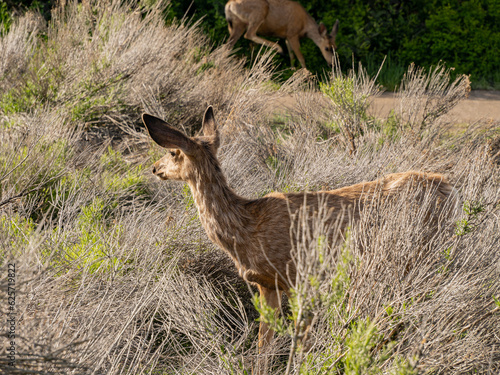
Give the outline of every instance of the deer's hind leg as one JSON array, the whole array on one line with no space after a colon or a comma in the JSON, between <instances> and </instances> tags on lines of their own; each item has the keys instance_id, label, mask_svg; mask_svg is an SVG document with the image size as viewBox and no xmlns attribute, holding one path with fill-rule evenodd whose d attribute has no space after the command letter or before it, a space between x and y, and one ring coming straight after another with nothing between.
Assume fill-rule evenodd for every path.
<instances>
[{"instance_id":1,"label":"deer's hind leg","mask_svg":"<svg viewBox=\"0 0 500 375\"><path fill-rule=\"evenodd\" d=\"M225 11L226 18L230 24L230 28L233 28L236 20L238 20L246 25L246 32L244 36L247 39L259 44L265 45L277 51L278 53L283 54L283 49L277 44L256 35L259 28L265 20L268 14L269 8L269 3L265 0L241 1L235 0L237 1L231 1L226 4Z\"/></svg>"},{"instance_id":2,"label":"deer's hind leg","mask_svg":"<svg viewBox=\"0 0 500 375\"><path fill-rule=\"evenodd\" d=\"M264 322L262 314L259 329L259 340L258 344L259 348L259 354L261 354L265 357L258 359L256 374L267 374L269 353L266 353L266 350L272 341L274 336L274 332L268 323ZM259 285L260 299L261 308L263 308L264 304L271 308L275 309L275 316L279 313L281 304L281 291L266 288Z\"/></svg>"},{"instance_id":3,"label":"deer's hind leg","mask_svg":"<svg viewBox=\"0 0 500 375\"><path fill-rule=\"evenodd\" d=\"M260 44L267 46L277 51L278 54L284 55L284 52L282 48L279 44L260 37L256 34L258 29L264 20L258 21L250 21L246 32L244 36L245 38L254 42Z\"/></svg>"},{"instance_id":4,"label":"deer's hind leg","mask_svg":"<svg viewBox=\"0 0 500 375\"><path fill-rule=\"evenodd\" d=\"M236 43L243 34L244 33L246 28L246 24L237 19L228 19L228 27L230 35L228 43L228 44L231 50L232 49Z\"/></svg>"}]
</instances>

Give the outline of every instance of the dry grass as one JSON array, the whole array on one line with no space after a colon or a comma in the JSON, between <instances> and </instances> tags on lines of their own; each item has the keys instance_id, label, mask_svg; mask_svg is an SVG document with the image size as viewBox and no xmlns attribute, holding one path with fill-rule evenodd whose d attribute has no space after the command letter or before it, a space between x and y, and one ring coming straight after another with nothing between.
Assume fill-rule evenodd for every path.
<instances>
[{"instance_id":1,"label":"dry grass","mask_svg":"<svg viewBox=\"0 0 500 375\"><path fill-rule=\"evenodd\" d=\"M498 127L473 129L451 138L438 116L466 95L468 86L465 76L450 86L439 69L427 75L411 68L401 92L402 106L419 116L401 113L382 123L366 115L366 104L378 90L362 70L345 76L335 71L330 81L341 101L318 100L306 75L300 72L278 90L271 90L269 56L265 55L248 71L222 47L210 50L196 25L165 25L161 17L162 5L149 9L136 2L91 1L92 11L74 2L56 13L47 28L32 14L25 15L0 42L1 61L0 82L0 311L4 317L8 311L7 264L16 264L16 367L9 367L5 351L0 355L0 368L7 373L113 374L168 373L246 374L256 360L256 312L251 301L252 291L237 277L233 264L205 237L189 190L177 183L152 180L150 162L163 152L150 142L139 122L139 114L146 110L189 132L196 130L207 104L214 105L223 137L219 156L230 185L240 194L253 198L274 190L286 191L332 189L410 169L445 173L456 186L465 207L453 216L440 218L438 230L431 230L420 220L427 206L411 207L411 191L390 205L376 206L352 226L344 242L327 245L322 239L323 229L321 214L316 218L317 230L301 237L294 253L300 265L291 309L283 306L284 314L294 314L299 322L314 322L305 345L300 344L306 326L283 320L275 323L280 334L272 346L274 372L307 374L328 373L498 373L500 360L500 171L492 147ZM294 91L297 107L278 121L266 109L275 97Z\"/></svg>"}]
</instances>

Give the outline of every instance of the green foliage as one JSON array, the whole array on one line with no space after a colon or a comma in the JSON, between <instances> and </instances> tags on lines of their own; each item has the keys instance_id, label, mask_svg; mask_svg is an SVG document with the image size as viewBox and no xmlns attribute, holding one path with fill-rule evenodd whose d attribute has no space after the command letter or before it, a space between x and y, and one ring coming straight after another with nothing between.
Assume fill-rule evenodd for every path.
<instances>
[{"instance_id":1,"label":"green foliage","mask_svg":"<svg viewBox=\"0 0 500 375\"><path fill-rule=\"evenodd\" d=\"M221 349L221 355L219 355L219 359L221 360L229 374L233 375L236 374L250 375L251 371L250 373L245 367L245 364L241 358L238 358L237 363L238 361L238 366L236 369L232 362L232 361L227 359L227 357L231 357L235 355L231 352L233 351L226 350L224 346L222 345L220 349Z\"/></svg>"},{"instance_id":2,"label":"green foliage","mask_svg":"<svg viewBox=\"0 0 500 375\"><path fill-rule=\"evenodd\" d=\"M182 194L184 202L184 205L187 211L195 207L194 196L193 198L191 190L189 186L190 185L184 184L182 190Z\"/></svg>"},{"instance_id":3,"label":"green foliage","mask_svg":"<svg viewBox=\"0 0 500 375\"><path fill-rule=\"evenodd\" d=\"M455 234L458 236L462 236L471 232L472 230L471 226L469 225L469 221L466 219L462 219L458 221L457 220L456 225Z\"/></svg>"},{"instance_id":4,"label":"green foliage","mask_svg":"<svg viewBox=\"0 0 500 375\"><path fill-rule=\"evenodd\" d=\"M261 316L261 320L270 325L276 333L283 335L294 335L294 327L286 324L285 320L296 322L316 309L324 305L328 309L339 308L343 303L350 281L348 271L352 258L347 249L346 245L344 245L341 256L337 265L337 269L334 275L331 286L331 290L327 291L320 290L320 285L316 276L312 275L308 275L307 286L298 285L290 290L290 314L286 320L282 318L278 316L276 310L268 306L265 301L261 301L256 293L253 299L254 306ZM317 244L319 250L319 262L323 263L323 254L321 249L324 249L327 244L324 237L320 237ZM304 301L303 288L313 288L314 297ZM300 327L296 324L295 329L305 329L305 327Z\"/></svg>"},{"instance_id":5,"label":"green foliage","mask_svg":"<svg viewBox=\"0 0 500 375\"><path fill-rule=\"evenodd\" d=\"M285 324L285 321L282 317L278 316L278 312L267 304L265 300L260 299L257 292L253 297L253 304L255 308L259 313L260 317L258 320L270 325L275 332L280 335L288 335L292 334L292 327ZM292 320L292 315L288 319ZM293 307L292 309L292 314L293 316Z\"/></svg>"},{"instance_id":6,"label":"green foliage","mask_svg":"<svg viewBox=\"0 0 500 375\"><path fill-rule=\"evenodd\" d=\"M60 58L62 46L57 44L52 40L46 40L40 34L40 42L33 56L30 60L28 69L15 77L16 85L0 93L0 110L7 114L26 112L43 107L48 104L64 104L73 122L89 122L100 117L111 109L116 112L127 109L123 101L123 85L126 78L123 74L114 72L109 74L110 63L106 58L93 62L91 67L83 73L75 76L70 86L66 88L67 78L65 68L61 63ZM108 17L112 20L106 19L107 23L103 21L99 26L99 40L103 49L109 37L106 32L116 23L124 22L121 17Z\"/></svg>"},{"instance_id":7,"label":"green foliage","mask_svg":"<svg viewBox=\"0 0 500 375\"><path fill-rule=\"evenodd\" d=\"M365 66L370 75L372 76L378 73L377 82L389 91L396 91L400 84L403 77L407 70L407 66L398 58L393 57L395 54L389 51L382 67L380 67L382 61L370 54L365 60L363 66Z\"/></svg>"},{"instance_id":8,"label":"green foliage","mask_svg":"<svg viewBox=\"0 0 500 375\"><path fill-rule=\"evenodd\" d=\"M339 363L339 367L344 369L345 374L354 374L358 375L372 373L379 373L380 369L376 366L374 366L375 359L372 355L372 351L375 347L379 340L376 326L367 319L365 320L359 320L352 323L349 332L345 340L346 355L342 359L341 363Z\"/></svg>"},{"instance_id":9,"label":"green foliage","mask_svg":"<svg viewBox=\"0 0 500 375\"><path fill-rule=\"evenodd\" d=\"M470 233L475 230L478 224L478 215L485 210L484 205L479 202L475 201L470 201L468 200L463 203L463 210L466 216L465 218L461 219L456 222L455 233L458 236L462 236Z\"/></svg>"},{"instance_id":10,"label":"green foliage","mask_svg":"<svg viewBox=\"0 0 500 375\"><path fill-rule=\"evenodd\" d=\"M368 116L366 112L368 108L368 104L367 99L370 95L365 92L360 92L355 81L356 78L352 76L338 76L332 77L328 83L320 82L320 91L334 103L342 106L350 115L360 117L358 118L366 120Z\"/></svg>"},{"instance_id":11,"label":"green foliage","mask_svg":"<svg viewBox=\"0 0 500 375\"><path fill-rule=\"evenodd\" d=\"M352 319L345 305L348 298L350 283L349 269L353 264L354 260L350 254L345 242L331 283L331 289L327 291L322 290L319 280L313 275L308 276L307 295L311 294L311 289L317 289L317 293L312 292L315 296L311 298L306 298L301 284L290 291L290 314L287 320L295 322L294 327L286 323L284 319L278 316L276 311L270 307L255 294L253 301L255 307L261 315L260 319L271 326L277 334L302 337L304 329L298 322L306 316L310 319L308 315L326 308L328 321L330 325L333 345L326 346L321 352L308 354L301 366L300 374L332 373L337 372L356 375L380 373L382 364L389 359L393 344L384 342L384 336L378 333L376 324L368 318L359 317L349 322L346 334L339 334L338 326L345 323L336 321L339 314L344 322ZM397 357L389 368L393 374L416 374L414 367L406 359ZM317 246L323 248L327 246L323 237L319 237ZM324 261L324 254L319 250L319 260L322 265ZM386 309L388 315L392 314L392 306ZM395 317L395 325L400 317Z\"/></svg>"},{"instance_id":12,"label":"green foliage","mask_svg":"<svg viewBox=\"0 0 500 375\"><path fill-rule=\"evenodd\" d=\"M368 97L373 93L363 82L367 75L361 67L357 75L352 71L346 76L339 72L335 72L327 83L320 82L320 88L323 94L331 100L333 106L338 114L331 123L324 124L328 127L335 133L339 133L350 143L352 152L355 148L355 139L363 135L366 129L374 124L373 120L369 121L367 110L369 106Z\"/></svg>"},{"instance_id":13,"label":"green foliage","mask_svg":"<svg viewBox=\"0 0 500 375\"><path fill-rule=\"evenodd\" d=\"M491 81L494 73L500 69L499 47L500 43L500 30L494 26L500 19L500 4L496 0L468 1L451 0L434 7L427 15L424 28L425 32L406 42L404 46L403 55L407 61L412 60L421 65L429 65L440 60L446 61L447 65L456 67L458 73L471 74L472 82L482 77Z\"/></svg>"},{"instance_id":14,"label":"green foliage","mask_svg":"<svg viewBox=\"0 0 500 375\"><path fill-rule=\"evenodd\" d=\"M0 231L3 235L3 242L0 246L0 266L4 264L6 257L19 255L30 242L31 238L35 231L34 221L29 218L25 218L17 214L10 216L3 214L0 217ZM6 254L6 248L14 249L14 253Z\"/></svg>"},{"instance_id":15,"label":"green foliage","mask_svg":"<svg viewBox=\"0 0 500 375\"><path fill-rule=\"evenodd\" d=\"M389 358L393 343L383 344L383 335L379 334L376 325L367 318L358 318L350 323L346 333L343 338L339 337L335 337L335 341L337 345L329 346L319 354L309 354L301 369L300 374L307 375L321 373L340 373L348 375L381 374L381 365ZM389 368L391 374L406 375L412 375L417 373L413 365L407 360L403 358L396 357Z\"/></svg>"},{"instance_id":16,"label":"green foliage","mask_svg":"<svg viewBox=\"0 0 500 375\"><path fill-rule=\"evenodd\" d=\"M72 120L77 121L88 122L104 114L109 108L113 106L113 110L118 110L123 107L123 103L118 98L121 91L121 78L118 76L107 81L101 82L98 81L94 82L91 78L81 81L75 89L77 93L75 100L68 103L70 110Z\"/></svg>"},{"instance_id":17,"label":"green foliage","mask_svg":"<svg viewBox=\"0 0 500 375\"><path fill-rule=\"evenodd\" d=\"M448 261L452 260L451 259L451 253L452 247L449 247L443 250L443 252L444 258Z\"/></svg>"},{"instance_id":18,"label":"green foliage","mask_svg":"<svg viewBox=\"0 0 500 375\"><path fill-rule=\"evenodd\" d=\"M123 156L119 151L115 150L111 147L108 147L107 151L101 156L100 161L101 166L104 168L103 175L104 189L109 193L116 196L114 204L117 204L116 199L118 199L124 195L130 195L133 199L138 198L146 198L150 196L149 188L148 189L144 172L144 167L141 165L132 165L124 160Z\"/></svg>"},{"instance_id":19,"label":"green foliage","mask_svg":"<svg viewBox=\"0 0 500 375\"><path fill-rule=\"evenodd\" d=\"M354 261L346 246L344 247L339 261L337 265L337 269L332 280L331 284L332 288L330 294L331 303L343 303L345 299L346 294L351 282L349 274L349 270L350 264Z\"/></svg>"},{"instance_id":20,"label":"green foliage","mask_svg":"<svg viewBox=\"0 0 500 375\"><path fill-rule=\"evenodd\" d=\"M78 189L78 184L79 172L68 174L67 167L68 162L72 156L72 150L68 145L67 141L62 138L57 141L42 145L35 152L48 158L46 163L47 168L42 167L37 170L34 185L43 184L40 189L33 192L33 197L40 202L31 216L36 222L40 221L45 215L50 213L51 217L56 217L59 211L60 205L57 203L65 200L70 194Z\"/></svg>"},{"instance_id":21,"label":"green foliage","mask_svg":"<svg viewBox=\"0 0 500 375\"><path fill-rule=\"evenodd\" d=\"M320 83L320 90L328 97L334 102L338 102L342 100L345 100L354 106L355 102L354 91L354 79L351 77L333 77L329 83Z\"/></svg>"},{"instance_id":22,"label":"green foliage","mask_svg":"<svg viewBox=\"0 0 500 375\"><path fill-rule=\"evenodd\" d=\"M493 301L494 299L495 305L498 306L496 307L500 309L500 298L498 297L492 296Z\"/></svg>"},{"instance_id":23,"label":"green foliage","mask_svg":"<svg viewBox=\"0 0 500 375\"><path fill-rule=\"evenodd\" d=\"M0 8L4 8L9 11L19 12L23 12L29 10L37 11L41 14L47 19L49 19L51 15L51 10L58 0L0 0ZM0 9L0 15L2 12Z\"/></svg>"},{"instance_id":24,"label":"green foliage","mask_svg":"<svg viewBox=\"0 0 500 375\"><path fill-rule=\"evenodd\" d=\"M326 346L320 353L312 353L308 355L301 368L300 374L333 373L354 374L358 375L365 374L381 374L381 366L390 356L393 343L384 341L384 336L379 334L375 322L370 321L369 317L352 319L346 305L351 282L349 269L356 263L348 249L348 241L343 246L331 284L331 289L325 294L320 294L321 304L327 307L327 318L330 325L333 345ZM393 374L416 374L414 367L406 359L397 357L390 367ZM347 327L347 332L339 329L339 325L343 326L345 321L350 321ZM393 314L393 308L389 306L385 309L389 317ZM394 324L398 324L400 316L393 316ZM292 312L294 308L293 296L291 302ZM337 316L341 317L339 322Z\"/></svg>"},{"instance_id":25,"label":"green foliage","mask_svg":"<svg viewBox=\"0 0 500 375\"><path fill-rule=\"evenodd\" d=\"M392 141L397 139L401 135L400 131L402 127L401 121L399 117L392 109L387 118L382 120L374 118L371 119L373 122L375 128L380 130L383 136L379 140L380 144L384 143L387 140Z\"/></svg>"},{"instance_id":26,"label":"green foliage","mask_svg":"<svg viewBox=\"0 0 500 375\"><path fill-rule=\"evenodd\" d=\"M4 93L0 97L0 108L6 115L21 112L25 112L31 109L36 108L42 103L41 98L41 93L39 90L40 86L38 83L31 81L27 81L24 86L14 88Z\"/></svg>"},{"instance_id":27,"label":"green foliage","mask_svg":"<svg viewBox=\"0 0 500 375\"><path fill-rule=\"evenodd\" d=\"M51 248L47 250L46 254L49 258L53 266L63 266L67 263L72 263L78 269L88 269L90 273L96 272L97 270L106 271L113 269L117 270L121 268L119 260L113 253L114 248L111 243L116 243L119 239L122 230L120 225L115 224L111 226L108 217L108 206L106 202L100 198L96 196L89 205L83 207L77 219L76 230L71 231L63 234L63 239L58 239L61 246L54 255ZM53 236L57 236L56 232Z\"/></svg>"},{"instance_id":28,"label":"green foliage","mask_svg":"<svg viewBox=\"0 0 500 375\"><path fill-rule=\"evenodd\" d=\"M225 18L224 7L227 1L225 0L209 0L211 1L196 0L188 2L175 0L171 2L168 12L167 18L171 19L175 18L180 19L184 17L195 20L203 19L202 27L212 40L220 42L221 41L228 37L227 24Z\"/></svg>"},{"instance_id":29,"label":"green foliage","mask_svg":"<svg viewBox=\"0 0 500 375\"><path fill-rule=\"evenodd\" d=\"M390 90L394 90L409 64L413 62L420 66L429 67L441 61L454 68L456 74L470 74L473 86L479 88L498 87L500 80L500 30L496 27L500 19L500 6L497 0L457 0L430 2L419 0L410 2L386 0L353 1L337 0L326 2L315 0L301 0L299 1L317 22L323 22L331 29L336 19L341 20L337 42L341 65L346 68L352 67L352 58L363 63L372 76L376 73L385 55L389 57L377 81ZM187 18L193 21L201 20L201 26L215 46L227 41L229 34L224 12L225 0L195 0L191 2L173 0L166 13L167 20ZM24 0L17 2L0 2L0 22L7 30L11 21L10 14L11 10L39 9L46 18L50 18L50 9L55 4L53 0ZM330 69L315 44L305 37L300 44L309 70L321 76ZM252 43L242 37L236 46L236 55L248 57L249 64L261 46ZM280 67L277 77L286 79L294 72L290 68L290 61L288 57L275 56L274 60ZM143 1L144 5L151 5L155 1ZM211 67L209 62L205 69Z\"/></svg>"},{"instance_id":30,"label":"green foliage","mask_svg":"<svg viewBox=\"0 0 500 375\"><path fill-rule=\"evenodd\" d=\"M39 48L30 62L30 68L25 75L16 78L16 86L4 92L0 93L0 110L6 114L10 114L24 112L40 108L46 103L56 101L59 87L63 78L60 71L61 67L57 66L49 66L44 62L38 67L37 62L41 60L50 59L48 56L44 56L43 50Z\"/></svg>"},{"instance_id":31,"label":"green foliage","mask_svg":"<svg viewBox=\"0 0 500 375\"><path fill-rule=\"evenodd\" d=\"M324 22L330 29L338 18L340 25L337 41L339 58L342 66L346 68L352 67L352 59L362 62L372 76L376 73L384 57L388 57L377 80L388 90L394 90L399 83L408 65L413 62L420 66L429 67L442 61L455 69L455 74L470 74L474 88L487 88L498 87L500 79L500 31L496 26L500 19L500 4L494 0L471 0L467 1L453 0L446 2L428 2L420 0L410 2L386 0L353 1L335 0L326 3L318 0L301 0L299 1L317 22ZM201 26L215 46L227 41L229 34L224 12L225 0L195 0L191 2L173 0L166 12L167 22L184 18L194 21L201 20ZM0 2L0 21L6 30L11 23L10 12L14 10L39 9L46 18L50 17L50 9L55 2L51 0L24 0L16 3ZM330 69L316 46L310 39L304 38L300 44L309 70L321 77ZM261 47L241 37L236 46L236 55L247 57L250 65ZM280 68L277 78L285 80L293 73L288 56L275 56L274 61ZM80 103L83 107L76 110L77 114L91 107ZM212 64L208 62L200 70L211 68ZM155 1L142 1L145 6L151 5ZM279 39L269 38L275 42ZM283 41L278 42L284 47Z\"/></svg>"},{"instance_id":32,"label":"green foliage","mask_svg":"<svg viewBox=\"0 0 500 375\"><path fill-rule=\"evenodd\" d=\"M480 202L466 200L463 205L463 209L466 214L467 215L476 218L479 213L484 212L485 208L484 207Z\"/></svg>"},{"instance_id":33,"label":"green foliage","mask_svg":"<svg viewBox=\"0 0 500 375\"><path fill-rule=\"evenodd\" d=\"M1 3L0 1L0 37L9 31L12 21L10 13L8 7L6 3L2 1Z\"/></svg>"},{"instance_id":34,"label":"green foliage","mask_svg":"<svg viewBox=\"0 0 500 375\"><path fill-rule=\"evenodd\" d=\"M303 1L315 19L321 19L328 25L332 25L337 17L340 21L338 44L338 52L342 66L350 66L353 55L366 66L370 66L369 73L374 74L386 54L398 59L389 59L388 64L390 73L381 72L379 80L386 88L391 89L395 86L407 66L413 62L420 66L429 67L442 61L451 67L455 67L455 74L471 74L472 83L482 79L492 84L495 78L494 74L500 70L500 31L496 26L500 18L500 7L497 1L493 0L430 2L419 0L410 2L383 0L356 1L338 0L328 3L324 3L317 0ZM397 78L388 81L385 73Z\"/></svg>"}]
</instances>

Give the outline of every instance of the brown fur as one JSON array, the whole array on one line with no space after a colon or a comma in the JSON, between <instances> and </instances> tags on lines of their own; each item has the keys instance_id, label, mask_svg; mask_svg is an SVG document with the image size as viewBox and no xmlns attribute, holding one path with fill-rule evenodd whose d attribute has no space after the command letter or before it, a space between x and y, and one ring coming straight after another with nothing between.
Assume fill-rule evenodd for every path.
<instances>
[{"instance_id":1,"label":"brown fur","mask_svg":"<svg viewBox=\"0 0 500 375\"><path fill-rule=\"evenodd\" d=\"M307 192L286 194L275 192L258 199L247 199L238 195L229 187L223 174L216 156L219 140L212 108L209 106L205 114L202 130L204 136L189 138L167 125L161 120L148 115L142 115L151 137L160 145L170 149L165 156L154 164L153 173L162 179L182 180L188 183L199 211L200 220L209 238L230 255L243 278L257 285L263 299L273 308L279 307L282 292L288 292L292 286L288 280L295 280L295 268L291 259L290 214L296 212L306 204L308 211L318 211L319 202L328 206L329 212L329 220L333 221L343 214L342 228L346 227L351 219L356 220L365 206L381 199L387 199L406 189L415 188L415 201L416 205L423 198L426 191L434 191L436 202L442 202L453 193L453 189L442 175L410 171L388 175L376 181L364 182L331 191ZM259 333L259 348L265 345L272 339L273 333L265 323L261 322Z\"/></svg>"},{"instance_id":2,"label":"brown fur","mask_svg":"<svg viewBox=\"0 0 500 375\"><path fill-rule=\"evenodd\" d=\"M318 25L298 2L287 0L229 0L224 8L230 34L229 43L230 48L233 48L238 39L245 33L244 37L255 42L275 49L278 53L283 54L282 48L278 45L256 35L276 37L286 39L291 59L294 52L302 67L306 67L304 58L300 50L300 38L309 37L320 49L326 61L331 65L333 56L333 51L336 47L335 41L338 28L338 19L334 25L331 33L327 34L326 27L322 24Z\"/></svg>"}]
</instances>

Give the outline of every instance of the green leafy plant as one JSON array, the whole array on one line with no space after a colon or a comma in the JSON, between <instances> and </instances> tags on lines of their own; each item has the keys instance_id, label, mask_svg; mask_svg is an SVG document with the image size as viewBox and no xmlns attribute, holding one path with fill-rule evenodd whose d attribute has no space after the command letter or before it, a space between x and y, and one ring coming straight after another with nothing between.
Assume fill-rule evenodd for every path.
<instances>
[{"instance_id":1,"label":"green leafy plant","mask_svg":"<svg viewBox=\"0 0 500 375\"><path fill-rule=\"evenodd\" d=\"M1 37L8 32L12 21L10 13L8 8L7 3L3 2L0 2L0 37Z\"/></svg>"},{"instance_id":2,"label":"green leafy plant","mask_svg":"<svg viewBox=\"0 0 500 375\"><path fill-rule=\"evenodd\" d=\"M480 213L484 212L485 208L483 204L479 202L475 201L470 201L468 200L463 203L463 210L466 216L465 218L461 219L456 222L455 233L458 236L463 236L472 232L477 228Z\"/></svg>"},{"instance_id":3,"label":"green leafy plant","mask_svg":"<svg viewBox=\"0 0 500 375\"><path fill-rule=\"evenodd\" d=\"M63 234L64 239L57 239L58 234L54 233L54 240L61 244L61 248L57 249L55 253L52 249L46 249L46 255L53 265L58 267L63 266L67 263L71 263L78 269L85 269L92 273L98 271L105 272L111 269L118 270L122 267L119 258L114 255L114 249L111 244L119 240L122 230L121 226L115 224L111 225L109 218L109 206L105 201L96 196L89 205L82 207L81 212L78 217L76 227L76 233L71 231Z\"/></svg>"},{"instance_id":4,"label":"green leafy plant","mask_svg":"<svg viewBox=\"0 0 500 375\"><path fill-rule=\"evenodd\" d=\"M106 152L100 157L100 163L104 170L103 177L104 189L108 192L116 196L117 199L125 195L130 195L132 199L139 198L143 199L151 196L147 185L143 165L132 165L124 159L122 154L118 151L109 146Z\"/></svg>"},{"instance_id":5,"label":"green leafy plant","mask_svg":"<svg viewBox=\"0 0 500 375\"><path fill-rule=\"evenodd\" d=\"M4 235L4 245L0 247L0 267L4 264L6 257L11 256L11 257L20 255L21 253L30 242L35 231L35 222L30 218L25 218L17 214L13 216L4 214L0 216L0 230ZM16 249L14 253L9 254L6 252L7 246L13 249Z\"/></svg>"}]
</instances>

